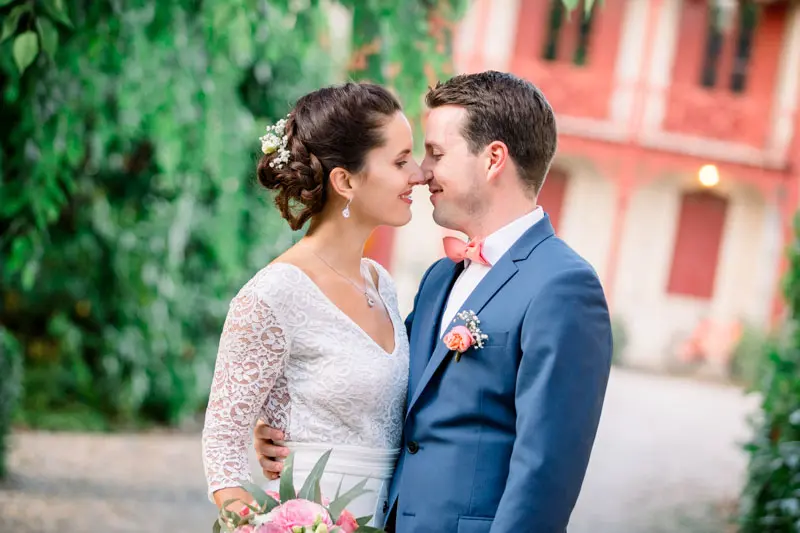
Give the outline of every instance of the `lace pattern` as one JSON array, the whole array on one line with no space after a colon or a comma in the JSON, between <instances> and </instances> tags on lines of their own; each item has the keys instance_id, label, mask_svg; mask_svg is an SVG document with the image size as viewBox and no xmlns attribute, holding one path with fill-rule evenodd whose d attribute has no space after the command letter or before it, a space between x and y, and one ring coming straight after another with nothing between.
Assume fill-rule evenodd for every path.
<instances>
[{"instance_id":1,"label":"lace pattern","mask_svg":"<svg viewBox=\"0 0 800 533\"><path fill-rule=\"evenodd\" d=\"M237 486L243 481L249 481L247 450L252 426L265 403L271 406L272 421L283 420L282 429L286 424L289 405L285 379L281 379L289 346L286 330L269 301L268 278L260 274L245 285L232 302L222 332L203 433L203 453L207 479L211 492L226 487ZM281 380L283 387L277 386Z\"/></svg>"},{"instance_id":2,"label":"lace pattern","mask_svg":"<svg viewBox=\"0 0 800 533\"><path fill-rule=\"evenodd\" d=\"M260 271L233 300L223 330L203 435L203 456L210 494L219 489L236 486L251 478L247 454L252 438L252 428L257 418L283 430L289 441L363 446L391 449L399 447L405 406L409 349L402 318L399 313L395 286L387 272L375 262L364 260L378 271L378 291L394 326L394 352L389 354L343 312L335 306L302 270L291 265L275 263Z\"/></svg>"}]
</instances>

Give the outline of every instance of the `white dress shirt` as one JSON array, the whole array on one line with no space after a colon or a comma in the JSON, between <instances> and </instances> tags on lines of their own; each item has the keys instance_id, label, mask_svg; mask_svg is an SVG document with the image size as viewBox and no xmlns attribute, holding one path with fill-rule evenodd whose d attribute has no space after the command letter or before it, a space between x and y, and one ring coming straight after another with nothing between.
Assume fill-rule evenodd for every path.
<instances>
[{"instance_id":1,"label":"white dress shirt","mask_svg":"<svg viewBox=\"0 0 800 533\"><path fill-rule=\"evenodd\" d=\"M513 221L485 238L483 248L483 256L492 265L496 264L527 230L544 218L544 213L541 207L537 206L533 211ZM454 284L448 298L442 317L440 332L440 337L443 336L463 304L490 270L491 267L465 260L465 267Z\"/></svg>"}]
</instances>

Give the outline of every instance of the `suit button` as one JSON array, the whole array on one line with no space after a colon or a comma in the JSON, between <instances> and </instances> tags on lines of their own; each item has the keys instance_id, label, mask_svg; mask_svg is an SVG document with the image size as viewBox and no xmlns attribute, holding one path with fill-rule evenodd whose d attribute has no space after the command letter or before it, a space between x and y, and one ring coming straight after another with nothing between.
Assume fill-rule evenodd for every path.
<instances>
[{"instance_id":1,"label":"suit button","mask_svg":"<svg viewBox=\"0 0 800 533\"><path fill-rule=\"evenodd\" d=\"M414 441L410 441L407 446L407 449L410 454L415 454L419 451L419 447L418 443Z\"/></svg>"}]
</instances>

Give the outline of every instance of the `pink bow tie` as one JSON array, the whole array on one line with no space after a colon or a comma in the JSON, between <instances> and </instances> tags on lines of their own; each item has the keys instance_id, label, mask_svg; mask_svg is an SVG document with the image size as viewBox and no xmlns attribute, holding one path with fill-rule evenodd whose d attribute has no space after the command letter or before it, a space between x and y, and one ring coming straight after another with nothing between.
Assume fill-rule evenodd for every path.
<instances>
[{"instance_id":1,"label":"pink bow tie","mask_svg":"<svg viewBox=\"0 0 800 533\"><path fill-rule=\"evenodd\" d=\"M466 243L455 237L448 237L443 238L444 250L448 258L457 263L466 259L487 266L491 266L491 263L483 256L483 247L484 243L483 239L476 239Z\"/></svg>"}]
</instances>

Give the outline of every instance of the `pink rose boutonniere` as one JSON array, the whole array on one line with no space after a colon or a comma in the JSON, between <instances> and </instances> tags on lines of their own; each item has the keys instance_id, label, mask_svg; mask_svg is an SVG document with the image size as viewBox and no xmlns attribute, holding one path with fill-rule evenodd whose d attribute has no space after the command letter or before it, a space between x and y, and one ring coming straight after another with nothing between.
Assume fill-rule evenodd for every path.
<instances>
[{"instance_id":1,"label":"pink rose boutonniere","mask_svg":"<svg viewBox=\"0 0 800 533\"><path fill-rule=\"evenodd\" d=\"M455 361L459 362L462 355L472 347L479 349L483 348L484 342L489 336L483 334L480 328L480 321L476 314L472 311L462 311L457 314L454 323L461 319L465 324L455 326L443 336L443 341L446 345L448 349L455 352Z\"/></svg>"}]
</instances>

